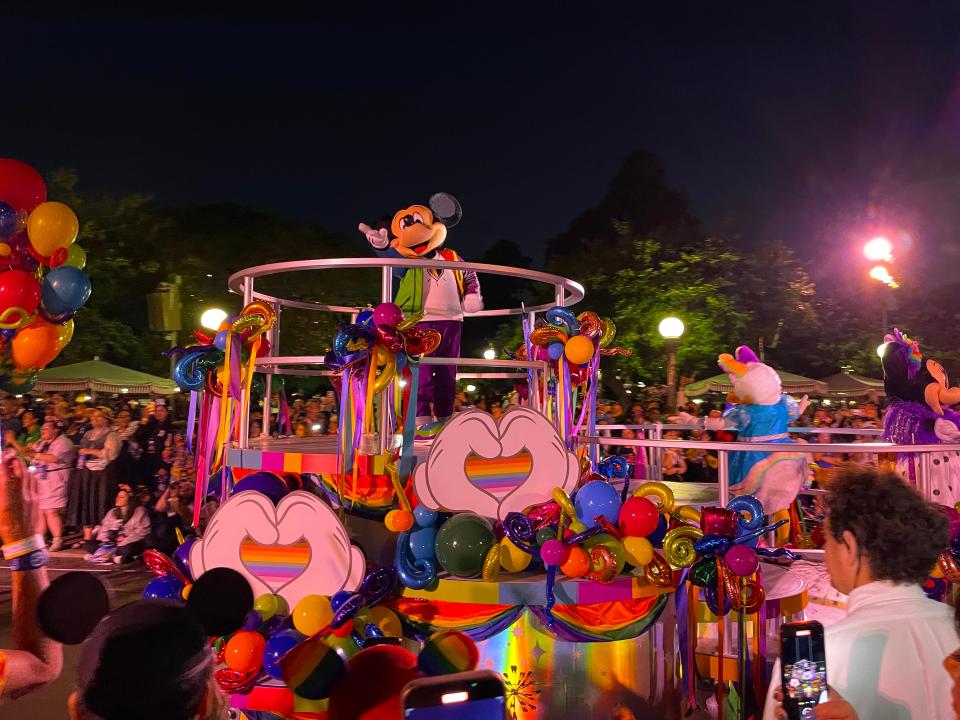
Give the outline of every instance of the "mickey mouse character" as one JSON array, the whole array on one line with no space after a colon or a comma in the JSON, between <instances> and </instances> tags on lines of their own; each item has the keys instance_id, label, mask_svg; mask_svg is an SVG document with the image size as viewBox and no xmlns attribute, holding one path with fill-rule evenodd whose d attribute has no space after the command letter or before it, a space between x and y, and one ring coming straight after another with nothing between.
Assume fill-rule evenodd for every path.
<instances>
[{"instance_id":1,"label":"mickey mouse character","mask_svg":"<svg viewBox=\"0 0 960 720\"><path fill-rule=\"evenodd\" d=\"M891 403L884 417L883 440L900 444L935 444L960 442L960 415L949 407L960 402L960 387L950 387L946 371L936 360L922 356L917 343L894 327L893 333L886 335L882 353L885 392ZM960 452L950 451L934 453L929 468L929 481L934 501L951 507L960 500ZM917 474L914 453L898 455L897 469L915 485Z\"/></svg>"},{"instance_id":2,"label":"mickey mouse character","mask_svg":"<svg viewBox=\"0 0 960 720\"><path fill-rule=\"evenodd\" d=\"M475 272L471 271L412 268L394 268L394 277L401 278L393 300L407 314L424 311L424 318L417 327L439 330L442 339L438 348L431 354L435 357L459 357L464 312L474 313L484 309L480 286ZM375 229L364 223L359 223L359 229L378 254L385 257L458 261L463 260L454 250L443 247L448 229L458 223L462 215L461 207L455 197L446 193L437 193L430 198L428 206L412 205L396 212L388 229L384 227ZM445 366L420 364L418 383L417 425L422 426L434 419L444 421L452 415L456 393L456 365Z\"/></svg>"}]
</instances>

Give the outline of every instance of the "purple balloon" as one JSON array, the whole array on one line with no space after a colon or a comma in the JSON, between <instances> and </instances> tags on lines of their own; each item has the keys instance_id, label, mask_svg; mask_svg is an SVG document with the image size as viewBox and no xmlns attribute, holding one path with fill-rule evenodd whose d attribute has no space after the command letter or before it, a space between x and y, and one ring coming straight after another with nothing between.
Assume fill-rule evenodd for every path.
<instances>
[{"instance_id":1,"label":"purple balloon","mask_svg":"<svg viewBox=\"0 0 960 720\"><path fill-rule=\"evenodd\" d=\"M285 482L275 474L269 472L261 471L250 475L237 482L234 488L234 493L251 490L259 492L271 499L276 505L283 497L290 492Z\"/></svg>"},{"instance_id":2,"label":"purple balloon","mask_svg":"<svg viewBox=\"0 0 960 720\"><path fill-rule=\"evenodd\" d=\"M193 535L185 539L184 543L179 546L174 553L173 561L184 574L190 579L194 579L191 572L189 555L192 547L197 538Z\"/></svg>"},{"instance_id":3,"label":"purple balloon","mask_svg":"<svg viewBox=\"0 0 960 720\"><path fill-rule=\"evenodd\" d=\"M724 560L728 568L736 575L742 577L749 576L756 572L759 566L759 560L755 551L747 545L734 545L728 550L724 556Z\"/></svg>"},{"instance_id":4,"label":"purple balloon","mask_svg":"<svg viewBox=\"0 0 960 720\"><path fill-rule=\"evenodd\" d=\"M960 537L960 513L955 508L944 505L940 505L938 506L947 518L949 523L949 539L952 541Z\"/></svg>"}]
</instances>

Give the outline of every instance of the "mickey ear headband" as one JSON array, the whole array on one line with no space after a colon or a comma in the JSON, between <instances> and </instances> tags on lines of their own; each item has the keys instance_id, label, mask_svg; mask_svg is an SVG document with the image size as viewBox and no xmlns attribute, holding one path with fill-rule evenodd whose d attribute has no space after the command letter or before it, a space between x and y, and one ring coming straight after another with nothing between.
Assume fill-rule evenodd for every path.
<instances>
[{"instance_id":1,"label":"mickey ear headband","mask_svg":"<svg viewBox=\"0 0 960 720\"><path fill-rule=\"evenodd\" d=\"M435 219L443 224L448 228L454 227L460 220L462 216L462 209L460 204L456 198L450 194L441 192L433 194L429 200L429 206L434 215Z\"/></svg>"},{"instance_id":2,"label":"mickey ear headband","mask_svg":"<svg viewBox=\"0 0 960 720\"><path fill-rule=\"evenodd\" d=\"M81 572L70 572L54 579L38 600L38 618L41 630L52 639L65 645L77 645L87 639L101 621L110 614L110 599L107 589L94 575ZM208 636L223 636L240 629L253 607L253 593L247 580L236 571L226 568L214 568L204 574L193 583L184 608L203 629Z\"/></svg>"}]
</instances>

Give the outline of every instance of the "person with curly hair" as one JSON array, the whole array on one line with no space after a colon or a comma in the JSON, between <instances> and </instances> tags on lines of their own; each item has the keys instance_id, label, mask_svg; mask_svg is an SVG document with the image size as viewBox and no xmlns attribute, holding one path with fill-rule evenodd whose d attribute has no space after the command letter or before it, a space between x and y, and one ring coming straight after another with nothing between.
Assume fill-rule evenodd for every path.
<instances>
[{"instance_id":1,"label":"person with curly hair","mask_svg":"<svg viewBox=\"0 0 960 720\"><path fill-rule=\"evenodd\" d=\"M935 505L927 502L897 474L863 466L844 465L827 488L824 559L833 586L848 597L846 617L825 629L827 676L837 696L832 702L817 708L817 717L851 717L831 714L833 701L864 719L923 718L927 720L953 720L951 680L943 661L960 644L951 607L925 597L921 587L948 541L948 524L945 514ZM765 720L778 718L774 693L779 686L780 662L776 661L764 715Z\"/></svg>"}]
</instances>

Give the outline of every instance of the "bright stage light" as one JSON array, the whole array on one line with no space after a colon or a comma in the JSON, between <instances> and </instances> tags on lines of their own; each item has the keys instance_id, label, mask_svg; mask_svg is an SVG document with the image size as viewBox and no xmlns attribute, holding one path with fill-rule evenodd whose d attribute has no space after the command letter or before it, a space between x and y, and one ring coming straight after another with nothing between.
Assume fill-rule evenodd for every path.
<instances>
[{"instance_id":1,"label":"bright stage light","mask_svg":"<svg viewBox=\"0 0 960 720\"><path fill-rule=\"evenodd\" d=\"M483 353L483 357L487 360L492 360L496 358L496 350L493 348L487 348Z\"/></svg>"},{"instance_id":2,"label":"bright stage light","mask_svg":"<svg viewBox=\"0 0 960 720\"><path fill-rule=\"evenodd\" d=\"M477 388L476 389L476 385L470 384L466 386L465 390L470 393L475 392Z\"/></svg>"},{"instance_id":3,"label":"bright stage light","mask_svg":"<svg viewBox=\"0 0 960 720\"><path fill-rule=\"evenodd\" d=\"M887 268L882 265L875 265L869 272L870 277L880 282L887 284L889 284L893 279Z\"/></svg>"},{"instance_id":4,"label":"bright stage light","mask_svg":"<svg viewBox=\"0 0 960 720\"><path fill-rule=\"evenodd\" d=\"M864 246L863 251L866 258L872 261L890 261L893 247L891 242L886 237L878 236L868 241Z\"/></svg>"},{"instance_id":5,"label":"bright stage light","mask_svg":"<svg viewBox=\"0 0 960 720\"><path fill-rule=\"evenodd\" d=\"M201 316L200 322L202 327L215 331L218 331L221 324L227 317L227 313L221 309L217 308L212 308L205 311Z\"/></svg>"}]
</instances>

